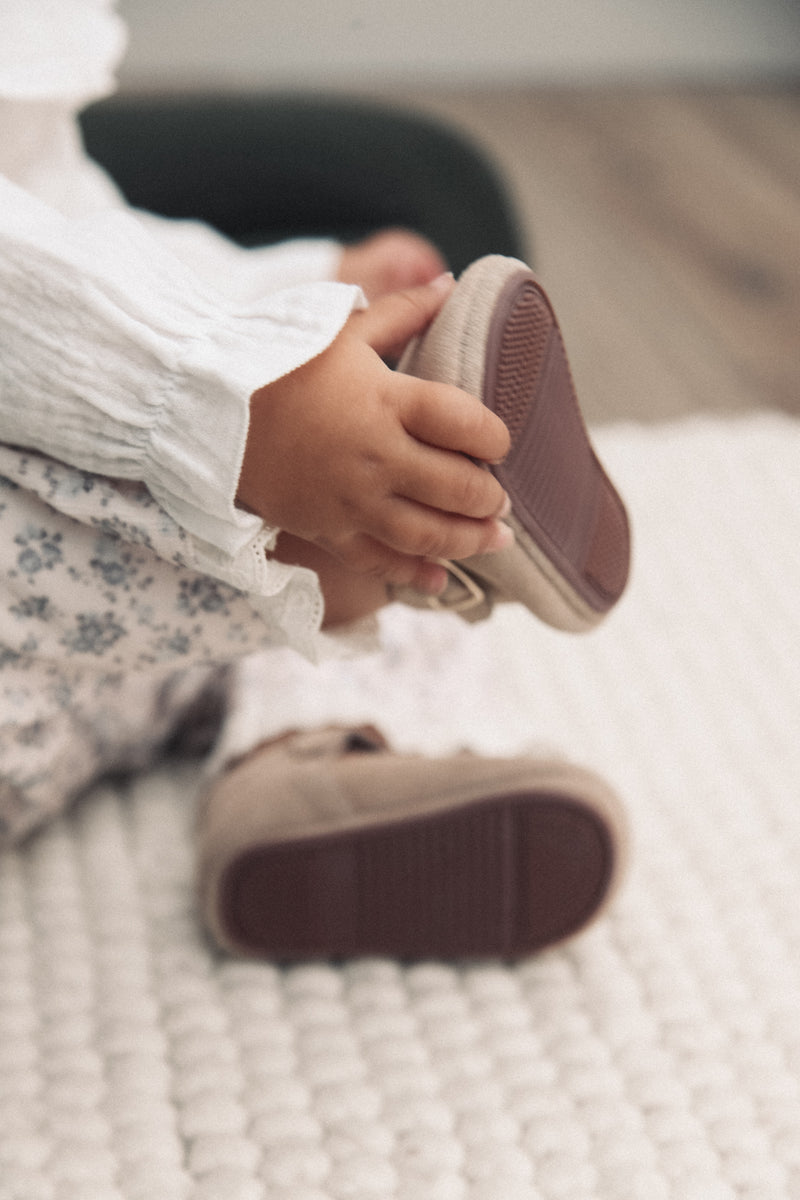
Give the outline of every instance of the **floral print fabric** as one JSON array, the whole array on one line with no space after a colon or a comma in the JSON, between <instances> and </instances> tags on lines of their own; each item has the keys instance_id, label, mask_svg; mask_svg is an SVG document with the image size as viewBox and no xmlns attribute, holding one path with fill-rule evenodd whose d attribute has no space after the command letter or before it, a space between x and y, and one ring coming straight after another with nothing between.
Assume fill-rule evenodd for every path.
<instances>
[{"instance_id":1,"label":"floral print fabric","mask_svg":"<svg viewBox=\"0 0 800 1200\"><path fill-rule=\"evenodd\" d=\"M0 841L23 836L104 771L142 766L157 753L198 698L220 684L220 666L281 639L242 592L192 568L192 539L158 506L144 486L96 477L35 453L0 446L0 586L4 592L0 620Z\"/></svg>"}]
</instances>

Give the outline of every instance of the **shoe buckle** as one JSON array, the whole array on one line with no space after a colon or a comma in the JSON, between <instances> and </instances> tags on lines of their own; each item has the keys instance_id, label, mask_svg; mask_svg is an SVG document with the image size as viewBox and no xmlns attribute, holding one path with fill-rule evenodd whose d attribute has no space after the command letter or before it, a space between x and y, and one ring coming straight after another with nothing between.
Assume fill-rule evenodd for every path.
<instances>
[{"instance_id":1,"label":"shoe buckle","mask_svg":"<svg viewBox=\"0 0 800 1200\"><path fill-rule=\"evenodd\" d=\"M442 595L428 597L429 607L434 610L461 613L468 612L482 605L487 599L485 591L471 575L452 561L439 559L435 561L447 570L450 579Z\"/></svg>"}]
</instances>

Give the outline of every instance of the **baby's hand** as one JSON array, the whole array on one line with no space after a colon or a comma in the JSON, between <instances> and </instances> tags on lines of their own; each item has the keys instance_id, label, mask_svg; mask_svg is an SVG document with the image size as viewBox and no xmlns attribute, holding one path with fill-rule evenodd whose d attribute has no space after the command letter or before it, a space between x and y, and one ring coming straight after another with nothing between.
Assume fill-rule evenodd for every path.
<instances>
[{"instance_id":1,"label":"baby's hand","mask_svg":"<svg viewBox=\"0 0 800 1200\"><path fill-rule=\"evenodd\" d=\"M377 575L389 583L439 590L444 574L426 559L459 559L506 546L513 535L500 519L508 510L507 497L493 475L470 460L498 462L509 452L509 437L505 425L478 400L452 386L424 381L392 371L381 359L400 352L410 339L425 329L453 286L447 278L381 298L365 311L354 313L328 350L294 372L256 392L252 398L250 426L237 499L267 522L325 549L358 573Z\"/></svg>"},{"instance_id":2,"label":"baby's hand","mask_svg":"<svg viewBox=\"0 0 800 1200\"><path fill-rule=\"evenodd\" d=\"M445 262L436 248L426 239L411 231L400 229L388 229L377 233L358 243L343 248L337 274L338 281L359 285L369 300L373 301L384 295L430 282L446 270Z\"/></svg>"}]
</instances>

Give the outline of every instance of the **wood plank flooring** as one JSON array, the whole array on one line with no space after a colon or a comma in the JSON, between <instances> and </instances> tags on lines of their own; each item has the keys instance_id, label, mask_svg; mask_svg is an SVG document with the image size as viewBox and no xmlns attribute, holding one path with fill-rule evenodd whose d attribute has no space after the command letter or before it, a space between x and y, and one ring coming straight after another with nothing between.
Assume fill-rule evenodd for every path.
<instances>
[{"instance_id":1,"label":"wood plank flooring","mask_svg":"<svg viewBox=\"0 0 800 1200\"><path fill-rule=\"evenodd\" d=\"M590 421L671 419L693 411L742 412L754 406L774 406L800 415L800 88L765 90L619 88L416 94L413 103L460 126L487 149L505 174L530 236L531 255L556 304L565 333L582 404Z\"/></svg>"}]
</instances>

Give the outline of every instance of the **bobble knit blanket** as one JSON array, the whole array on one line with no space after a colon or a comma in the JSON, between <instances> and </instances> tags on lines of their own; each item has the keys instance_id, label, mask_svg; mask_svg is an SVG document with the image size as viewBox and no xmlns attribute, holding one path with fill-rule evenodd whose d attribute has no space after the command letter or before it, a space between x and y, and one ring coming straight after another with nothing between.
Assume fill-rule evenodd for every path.
<instances>
[{"instance_id":1,"label":"bobble knit blanket","mask_svg":"<svg viewBox=\"0 0 800 1200\"><path fill-rule=\"evenodd\" d=\"M629 593L601 630L580 639L552 632L511 606L480 627L397 608L384 618L386 647L381 663L327 664L308 694L309 720L322 716L320 694L334 695L337 714L375 717L396 744L438 754L463 743L493 754L546 745L605 774L625 799L634 831L628 881L607 915L572 943L517 964L371 961L279 967L216 956L198 928L192 898L192 819L200 768L170 766L126 785L103 785L29 844L0 858L0 1200L799 1200L800 1184L800 422L768 413L734 420L697 419L664 427L606 429L596 440L633 513L636 563Z\"/></svg>"}]
</instances>

